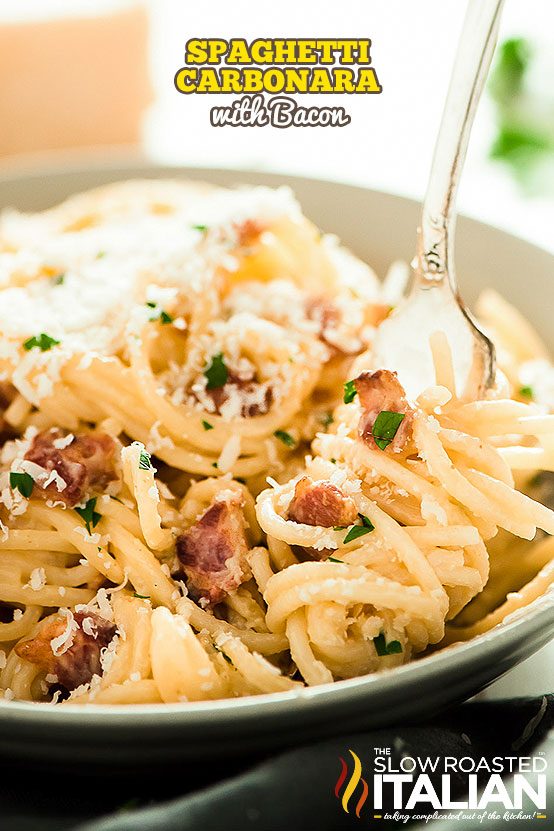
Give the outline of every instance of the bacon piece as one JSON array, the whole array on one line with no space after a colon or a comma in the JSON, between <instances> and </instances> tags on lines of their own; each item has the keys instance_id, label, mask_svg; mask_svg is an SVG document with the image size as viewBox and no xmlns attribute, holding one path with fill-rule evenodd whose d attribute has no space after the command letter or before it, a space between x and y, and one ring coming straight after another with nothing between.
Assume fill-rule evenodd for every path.
<instances>
[{"instance_id":1,"label":"bacon piece","mask_svg":"<svg viewBox=\"0 0 554 831\"><path fill-rule=\"evenodd\" d=\"M410 406L405 396L405 392L397 377L397 373L385 369L372 372L364 371L355 379L354 384L363 410L359 425L359 433L365 443L372 447L376 447L372 429L379 414L383 411L401 413L405 416L398 428L395 436L390 444L386 447L384 451L398 452L402 451L411 439L413 417L414 411Z\"/></svg>"},{"instance_id":2,"label":"bacon piece","mask_svg":"<svg viewBox=\"0 0 554 831\"><path fill-rule=\"evenodd\" d=\"M257 220L251 219L247 219L242 222L234 225L237 236L238 247L247 247L257 242L259 237L264 230L264 226L260 224Z\"/></svg>"},{"instance_id":3,"label":"bacon piece","mask_svg":"<svg viewBox=\"0 0 554 831\"><path fill-rule=\"evenodd\" d=\"M191 527L177 538L177 557L185 572L188 588L194 596L207 598L211 603L217 603L251 576L246 563L248 548L245 532L246 525L242 511L243 499L240 494L234 493L226 499L217 499Z\"/></svg>"},{"instance_id":4,"label":"bacon piece","mask_svg":"<svg viewBox=\"0 0 554 831\"><path fill-rule=\"evenodd\" d=\"M352 499L344 494L339 488L327 481L314 482L310 477L304 476L297 482L294 495L288 510L288 518L296 522L313 526L331 527L336 526L346 526L354 523L359 515Z\"/></svg>"},{"instance_id":5,"label":"bacon piece","mask_svg":"<svg viewBox=\"0 0 554 831\"><path fill-rule=\"evenodd\" d=\"M273 401L273 391L271 387L256 381L254 371L246 377L229 372L226 385L206 391L206 394L212 399L216 412L220 413L222 406L235 395L239 397L240 403L240 416L246 418L266 414L269 410Z\"/></svg>"},{"instance_id":6,"label":"bacon piece","mask_svg":"<svg viewBox=\"0 0 554 831\"><path fill-rule=\"evenodd\" d=\"M67 630L67 618L57 618L48 622L34 638L20 642L15 648L16 655L40 667L43 671L56 675L60 684L70 691L81 685L89 682L93 676L102 674L101 652L112 640L116 631L116 626L93 612L75 612L73 616L76 625L68 642L68 648L60 647L61 654L54 654L52 640L59 637Z\"/></svg>"},{"instance_id":7,"label":"bacon piece","mask_svg":"<svg viewBox=\"0 0 554 831\"><path fill-rule=\"evenodd\" d=\"M64 433L56 428L36 434L24 458L42 467L48 472L55 471L66 482L66 487L59 492L56 482L51 482L45 489L39 482L34 490L35 495L45 498L53 498L64 502L71 507L81 502L85 494L93 492L102 493L110 481L117 479L114 465L115 441L107 434L96 432L77 435L67 447L57 448L53 442L64 437Z\"/></svg>"},{"instance_id":8,"label":"bacon piece","mask_svg":"<svg viewBox=\"0 0 554 831\"><path fill-rule=\"evenodd\" d=\"M318 338L329 348L331 358L341 356L358 354L363 349L363 343L358 337L350 338L350 347L345 347L343 339L337 342L337 331L342 319L342 313L329 298L322 296L310 298L306 305L306 316L318 325Z\"/></svg>"}]
</instances>

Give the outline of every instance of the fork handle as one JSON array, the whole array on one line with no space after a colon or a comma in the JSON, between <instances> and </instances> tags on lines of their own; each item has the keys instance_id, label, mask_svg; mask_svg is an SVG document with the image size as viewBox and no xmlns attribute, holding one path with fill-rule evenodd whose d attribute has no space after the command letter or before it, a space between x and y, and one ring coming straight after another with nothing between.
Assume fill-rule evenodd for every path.
<instances>
[{"instance_id":1,"label":"fork handle","mask_svg":"<svg viewBox=\"0 0 554 831\"><path fill-rule=\"evenodd\" d=\"M434 152L430 175L422 213L421 226L418 230L417 263L414 288L425 288L442 283L457 294L453 254L455 223L455 200L476 110L487 76L496 42L501 12L504 0L469 0Z\"/></svg>"}]
</instances>

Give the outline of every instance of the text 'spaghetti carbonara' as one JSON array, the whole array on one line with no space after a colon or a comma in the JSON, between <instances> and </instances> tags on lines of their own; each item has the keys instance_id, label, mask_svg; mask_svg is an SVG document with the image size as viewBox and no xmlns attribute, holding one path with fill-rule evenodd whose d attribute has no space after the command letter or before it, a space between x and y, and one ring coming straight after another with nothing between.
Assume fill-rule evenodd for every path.
<instances>
[{"instance_id":1,"label":"text 'spaghetti carbonara'","mask_svg":"<svg viewBox=\"0 0 554 831\"><path fill-rule=\"evenodd\" d=\"M132 181L83 193L42 214L3 213L0 227L0 695L23 700L107 704L181 702L293 690L370 673L405 663L431 646L448 644L480 634L545 591L552 579L554 512L530 496L548 492L548 471L554 471L554 373L543 345L518 313L490 291L483 294L478 312L497 343L500 367L496 387L486 400L464 401L456 397L449 351L436 349L436 384L410 402L395 373L373 366L371 348L375 332L402 290L403 267L394 265L384 283L329 236L321 235L304 217L288 189L251 188L228 190L171 181Z\"/></svg>"}]
</instances>

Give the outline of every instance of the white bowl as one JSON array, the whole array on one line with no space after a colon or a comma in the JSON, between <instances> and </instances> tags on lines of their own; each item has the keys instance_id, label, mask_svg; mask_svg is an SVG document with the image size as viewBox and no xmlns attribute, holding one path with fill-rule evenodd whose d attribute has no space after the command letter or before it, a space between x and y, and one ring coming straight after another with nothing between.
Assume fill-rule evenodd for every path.
<instances>
[{"instance_id":1,"label":"white bowl","mask_svg":"<svg viewBox=\"0 0 554 831\"><path fill-rule=\"evenodd\" d=\"M336 733L391 724L431 716L447 706L473 695L547 643L554 634L554 588L513 619L472 641L423 658L398 669L305 690L301 693L279 693L239 699L173 705L89 706L56 707L52 705L7 702L0 707L0 752L52 761L56 760L137 764L180 757L192 758L242 754L257 749L268 750ZM170 177L189 178L227 185L246 183L292 186L306 213L324 231L336 233L354 252L383 274L390 263L397 258L412 259L420 206L411 200L362 188L316 180L240 171L173 168L120 164L116 167L94 167L5 174L0 180L0 207L10 205L29 210L43 209L78 191L112 181L137 177ZM552 349L551 312L554 300L552 277L554 257L539 248L474 220L459 219L456 262L463 295L470 305L484 286L492 286L530 318Z\"/></svg>"}]
</instances>

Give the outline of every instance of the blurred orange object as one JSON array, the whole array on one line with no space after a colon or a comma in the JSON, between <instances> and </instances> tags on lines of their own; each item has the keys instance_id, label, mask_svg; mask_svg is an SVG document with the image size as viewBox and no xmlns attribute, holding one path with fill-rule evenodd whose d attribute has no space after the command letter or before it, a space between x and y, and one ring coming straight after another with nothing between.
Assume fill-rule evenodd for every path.
<instances>
[{"instance_id":1,"label":"blurred orange object","mask_svg":"<svg viewBox=\"0 0 554 831\"><path fill-rule=\"evenodd\" d=\"M143 4L120 4L88 16L79 14L79 4L68 3L69 12L65 17L42 20L24 18L0 23L0 156L54 149L135 143L139 141L142 115L152 98L148 69L148 16Z\"/></svg>"}]
</instances>

